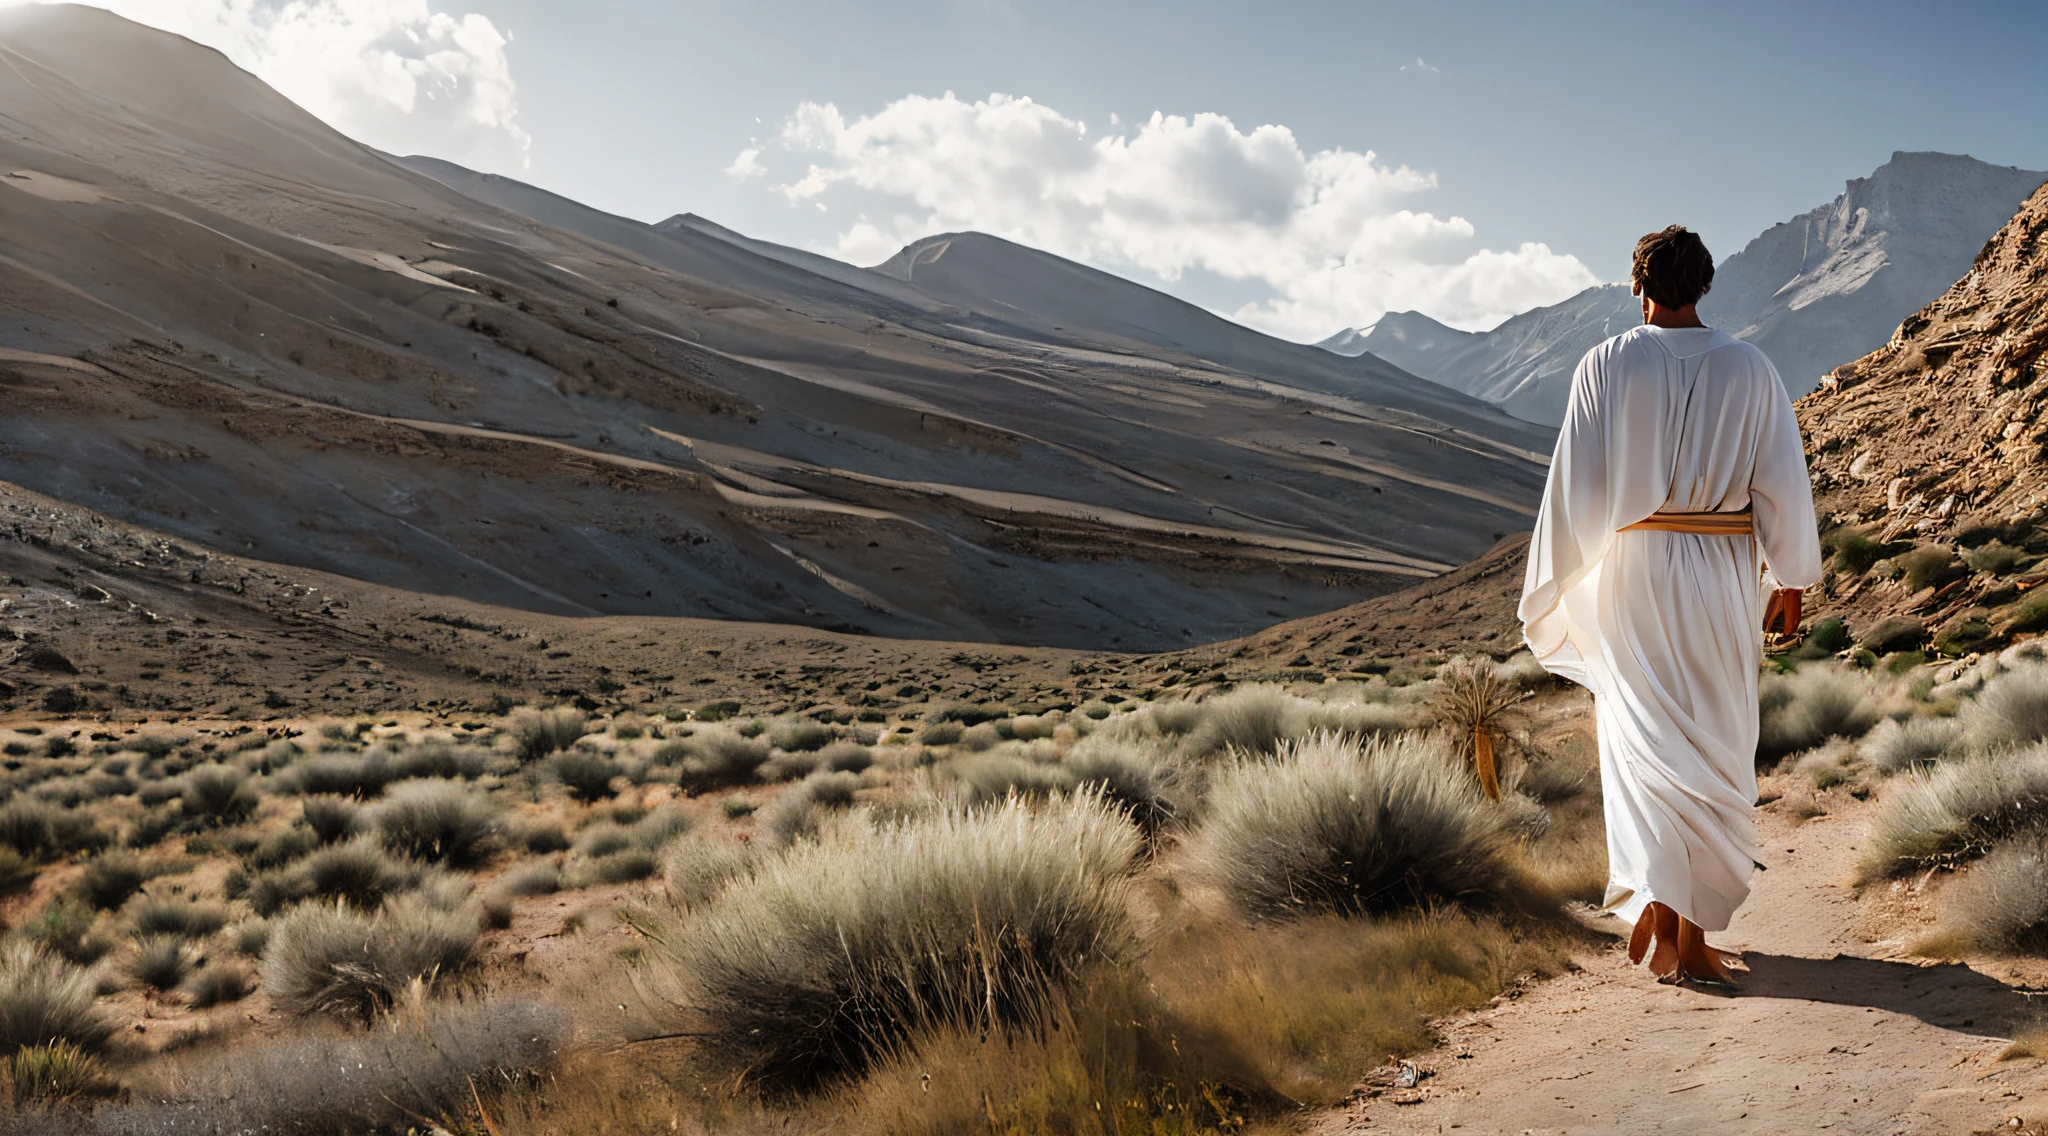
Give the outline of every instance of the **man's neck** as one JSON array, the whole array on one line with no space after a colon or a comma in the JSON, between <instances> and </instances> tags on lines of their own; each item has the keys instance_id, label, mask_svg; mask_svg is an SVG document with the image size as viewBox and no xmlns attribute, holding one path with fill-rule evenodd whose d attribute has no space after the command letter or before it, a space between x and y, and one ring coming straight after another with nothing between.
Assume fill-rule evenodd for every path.
<instances>
[{"instance_id":1,"label":"man's neck","mask_svg":"<svg viewBox=\"0 0 2048 1136\"><path fill-rule=\"evenodd\" d=\"M1679 308L1669 308L1645 297L1643 304L1644 323L1666 329L1699 328L1706 326L1697 315L1695 303Z\"/></svg>"}]
</instances>

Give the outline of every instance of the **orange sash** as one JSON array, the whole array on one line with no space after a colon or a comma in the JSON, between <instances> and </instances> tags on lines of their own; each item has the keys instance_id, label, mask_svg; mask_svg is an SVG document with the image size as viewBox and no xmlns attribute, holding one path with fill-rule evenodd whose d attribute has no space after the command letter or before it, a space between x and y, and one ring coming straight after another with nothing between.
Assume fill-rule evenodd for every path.
<instances>
[{"instance_id":1,"label":"orange sash","mask_svg":"<svg viewBox=\"0 0 2048 1136\"><path fill-rule=\"evenodd\" d=\"M1662 531L1710 535L1752 535L1754 531L1752 511L1747 508L1739 512L1657 512L1644 520L1624 527L1620 531Z\"/></svg>"}]
</instances>

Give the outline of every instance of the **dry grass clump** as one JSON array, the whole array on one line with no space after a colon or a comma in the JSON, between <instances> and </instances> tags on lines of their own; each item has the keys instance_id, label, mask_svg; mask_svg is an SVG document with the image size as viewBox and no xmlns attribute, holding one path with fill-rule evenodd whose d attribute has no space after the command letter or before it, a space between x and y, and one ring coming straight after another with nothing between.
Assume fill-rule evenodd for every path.
<instances>
[{"instance_id":1,"label":"dry grass clump","mask_svg":"<svg viewBox=\"0 0 2048 1136\"><path fill-rule=\"evenodd\" d=\"M1944 893L1943 922L1946 932L1959 933L1970 945L1997 950L2037 952L2048 943L2048 850L2040 836L1999 845L1952 884Z\"/></svg>"},{"instance_id":2,"label":"dry grass clump","mask_svg":"<svg viewBox=\"0 0 2048 1136\"><path fill-rule=\"evenodd\" d=\"M112 950L115 944L95 922L94 913L82 904L60 897L46 905L42 910L21 925L19 932L23 938L74 964L91 965Z\"/></svg>"},{"instance_id":3,"label":"dry grass clump","mask_svg":"<svg viewBox=\"0 0 2048 1136\"><path fill-rule=\"evenodd\" d=\"M1503 816L1459 769L1449 745L1441 738L1415 736L1362 741L1325 734L1290 743L1271 761L1241 760L1218 773L1206 801L1207 817L1186 843L1187 867L1192 877L1218 888L1245 916L1284 919L1314 912L1376 912L1441 901L1521 906L1528 886L1509 865Z\"/></svg>"},{"instance_id":4,"label":"dry grass clump","mask_svg":"<svg viewBox=\"0 0 2048 1136\"><path fill-rule=\"evenodd\" d=\"M1958 749L1962 738L1962 722L1953 718L1917 715L1902 721L1888 718L1878 723L1862 740L1858 747L1858 756L1873 769L1886 776L1934 764Z\"/></svg>"},{"instance_id":5,"label":"dry grass clump","mask_svg":"<svg viewBox=\"0 0 2048 1136\"><path fill-rule=\"evenodd\" d=\"M258 915L269 917L294 903L311 898L338 899L358 908L376 907L385 897L416 885L422 876L417 866L387 854L374 838L366 837L324 848L287 869L266 873L252 880L247 900Z\"/></svg>"},{"instance_id":6,"label":"dry grass clump","mask_svg":"<svg viewBox=\"0 0 2048 1136\"><path fill-rule=\"evenodd\" d=\"M588 720L581 712L567 707L545 710L527 710L514 714L506 723L505 730L513 740L517 756L524 762L537 761L557 751L568 749L589 732Z\"/></svg>"},{"instance_id":7,"label":"dry grass clump","mask_svg":"<svg viewBox=\"0 0 2048 1136\"><path fill-rule=\"evenodd\" d=\"M1791 773L1807 780L1817 790L1824 790L1840 785L1860 785L1864 769L1859 750L1855 744L1840 738L1834 738L1820 746L1799 756L1793 763Z\"/></svg>"},{"instance_id":8,"label":"dry grass clump","mask_svg":"<svg viewBox=\"0 0 2048 1136\"><path fill-rule=\"evenodd\" d=\"M709 901L727 884L745 874L760 856L753 842L740 840L728 830L706 828L687 833L670 845L664 862L663 877L668 896L675 903L686 908L700 907Z\"/></svg>"},{"instance_id":9,"label":"dry grass clump","mask_svg":"<svg viewBox=\"0 0 2048 1136\"><path fill-rule=\"evenodd\" d=\"M1831 737L1857 739L1869 731L1881 719L1881 704L1869 680L1861 675L1823 664L1808 664L1792 674L1764 675L1759 690L1760 725L1758 752L1759 760L1772 760L1819 745Z\"/></svg>"},{"instance_id":10,"label":"dry grass clump","mask_svg":"<svg viewBox=\"0 0 2048 1136\"><path fill-rule=\"evenodd\" d=\"M66 1042L92 1053L100 1051L117 1031L114 1022L96 1005L93 979L86 971L48 954L29 942L19 939L0 945L0 1055L11 1055L25 1048Z\"/></svg>"},{"instance_id":11,"label":"dry grass clump","mask_svg":"<svg viewBox=\"0 0 2048 1136\"><path fill-rule=\"evenodd\" d=\"M145 934L137 940L135 952L127 964L128 975L143 985L158 990L170 990L182 983L190 971L191 961L187 954L185 939L171 934Z\"/></svg>"},{"instance_id":12,"label":"dry grass clump","mask_svg":"<svg viewBox=\"0 0 2048 1136\"><path fill-rule=\"evenodd\" d=\"M365 914L342 906L302 905L275 922L262 962L263 985L274 1005L285 1012L300 1015L328 1012L369 1020L391 1008L411 983L420 982L430 988L460 973L475 960L479 929L475 911L443 911L412 896L388 900L377 914Z\"/></svg>"},{"instance_id":13,"label":"dry grass clump","mask_svg":"<svg viewBox=\"0 0 2048 1136\"><path fill-rule=\"evenodd\" d=\"M1019 801L965 814L940 813L865 834L849 829L760 864L688 915L680 911L656 946L683 982L681 996L723 1048L748 1056L756 1077L777 1086L806 1086L861 1069L912 1031L950 1021L995 1026L1027 1020L1051 993L1078 980L1086 967L1122 959L1134 945L1125 890L1139 842L1136 830L1097 795L1075 795L1032 808Z\"/></svg>"},{"instance_id":14,"label":"dry grass clump","mask_svg":"<svg viewBox=\"0 0 2048 1136\"><path fill-rule=\"evenodd\" d=\"M861 783L856 775L845 773L819 772L779 794L758 816L759 828L774 847L785 847L818 833L821 812L849 807Z\"/></svg>"},{"instance_id":15,"label":"dry grass clump","mask_svg":"<svg viewBox=\"0 0 2048 1136\"><path fill-rule=\"evenodd\" d=\"M17 1110L30 1110L39 1122L47 1109L116 1095L121 1087L104 1069L96 1057L70 1042L51 1043L19 1049L0 1066L13 1104Z\"/></svg>"},{"instance_id":16,"label":"dry grass clump","mask_svg":"<svg viewBox=\"0 0 2048 1136\"><path fill-rule=\"evenodd\" d=\"M211 936L227 923L228 910L220 904L176 897L146 897L137 898L125 911L126 920L136 934L144 936L160 934L187 939L203 939Z\"/></svg>"},{"instance_id":17,"label":"dry grass clump","mask_svg":"<svg viewBox=\"0 0 2048 1136\"><path fill-rule=\"evenodd\" d=\"M492 849L498 814L483 794L455 782L443 780L416 780L397 783L389 789L387 796L370 811L371 822L383 846L391 852L423 861L437 861L455 867L470 867L481 861Z\"/></svg>"},{"instance_id":18,"label":"dry grass clump","mask_svg":"<svg viewBox=\"0 0 2048 1136\"><path fill-rule=\"evenodd\" d=\"M546 860L535 860L516 865L492 882L491 891L506 896L526 896L552 894L561 890L563 882L558 866Z\"/></svg>"},{"instance_id":19,"label":"dry grass clump","mask_svg":"<svg viewBox=\"0 0 2048 1136\"><path fill-rule=\"evenodd\" d=\"M18 799L0 808L0 844L13 849L26 858L54 858L82 851L93 851L104 847L108 840L88 813Z\"/></svg>"},{"instance_id":20,"label":"dry grass clump","mask_svg":"<svg viewBox=\"0 0 2048 1136\"><path fill-rule=\"evenodd\" d=\"M86 1111L61 1111L37 1119L39 1136L138 1136L145 1133L193 1133L199 1136L235 1136L242 1133L288 1133L292 1136L358 1136L365 1133L423 1131L488 1132L474 1108L479 1095L488 1100L493 1088L535 1081L553 1069L570 1035L570 1022L560 1010L525 1001L487 1001L431 1007L391 1019L366 1032L313 1031L268 1038L260 1045L176 1056L146 1072L131 1101Z\"/></svg>"},{"instance_id":21,"label":"dry grass clump","mask_svg":"<svg viewBox=\"0 0 2048 1136\"><path fill-rule=\"evenodd\" d=\"M1101 793L1108 801L1123 810L1146 833L1155 833L1173 819L1178 810L1169 795L1179 776L1178 765L1157 745L1097 735L1081 740L1061 759L1061 764L1076 786Z\"/></svg>"},{"instance_id":22,"label":"dry grass clump","mask_svg":"<svg viewBox=\"0 0 2048 1136\"><path fill-rule=\"evenodd\" d=\"M398 775L391 769L387 753L375 750L358 754L318 754L294 764L279 775L278 784L287 791L305 794L341 796L360 800L376 796Z\"/></svg>"},{"instance_id":23,"label":"dry grass clump","mask_svg":"<svg viewBox=\"0 0 2048 1136\"><path fill-rule=\"evenodd\" d=\"M237 960L230 959L209 962L194 974L184 988L193 1007L202 1009L222 1004L237 1002L248 996L255 988L255 973L247 964Z\"/></svg>"},{"instance_id":24,"label":"dry grass clump","mask_svg":"<svg viewBox=\"0 0 2048 1136\"><path fill-rule=\"evenodd\" d=\"M684 741L687 753L678 770L680 787L686 792L695 793L752 782L771 754L767 742L724 729L703 729Z\"/></svg>"},{"instance_id":25,"label":"dry grass clump","mask_svg":"<svg viewBox=\"0 0 2048 1136\"><path fill-rule=\"evenodd\" d=\"M258 797L246 774L228 765L212 764L198 767L185 774L182 780L180 798L183 815L218 825L244 820L253 813L258 803Z\"/></svg>"},{"instance_id":26,"label":"dry grass clump","mask_svg":"<svg viewBox=\"0 0 2048 1136\"><path fill-rule=\"evenodd\" d=\"M572 796L581 801L592 803L609 798L612 794L612 781L622 773L618 763L601 753L579 748L560 753L550 763L550 771L568 790Z\"/></svg>"},{"instance_id":27,"label":"dry grass clump","mask_svg":"<svg viewBox=\"0 0 2048 1136\"><path fill-rule=\"evenodd\" d=\"M1911 868L1953 863L1985 854L1995 842L2048 824L2048 745L2038 745L2025 750L1947 761L1924 772L1911 772L1890 781L1872 820L1861 869L1868 880Z\"/></svg>"},{"instance_id":28,"label":"dry grass clump","mask_svg":"<svg viewBox=\"0 0 2048 1136\"><path fill-rule=\"evenodd\" d=\"M1311 704L1274 685L1254 684L1200 702L1200 723L1188 731L1187 749L1196 757L1226 749L1245 754L1272 753L1284 741L1307 732Z\"/></svg>"},{"instance_id":29,"label":"dry grass clump","mask_svg":"<svg viewBox=\"0 0 2048 1136\"><path fill-rule=\"evenodd\" d=\"M2048 737L2048 666L2032 665L2008 670L1991 679L1972 701L1965 703L1958 715L1969 748L1981 752L2028 745Z\"/></svg>"},{"instance_id":30,"label":"dry grass clump","mask_svg":"<svg viewBox=\"0 0 2048 1136\"><path fill-rule=\"evenodd\" d=\"M302 801L302 819L322 845L333 844L356 833L361 807L350 798L339 796L313 796Z\"/></svg>"},{"instance_id":31,"label":"dry grass clump","mask_svg":"<svg viewBox=\"0 0 2048 1136\"><path fill-rule=\"evenodd\" d=\"M120 907L150 879L153 874L140 858L129 853L116 851L99 855L88 861L72 890L95 910L110 910Z\"/></svg>"},{"instance_id":32,"label":"dry grass clump","mask_svg":"<svg viewBox=\"0 0 2048 1136\"><path fill-rule=\"evenodd\" d=\"M771 747L789 752L811 752L823 749L837 738L830 726L812 720L793 718L777 719L766 728L765 739Z\"/></svg>"},{"instance_id":33,"label":"dry grass clump","mask_svg":"<svg viewBox=\"0 0 2048 1136\"><path fill-rule=\"evenodd\" d=\"M969 804L983 804L1001 800L1013 794L1029 797L1070 790L1076 786L1077 778L1065 765L1034 761L1009 746L960 758L951 764L950 771L964 790Z\"/></svg>"}]
</instances>

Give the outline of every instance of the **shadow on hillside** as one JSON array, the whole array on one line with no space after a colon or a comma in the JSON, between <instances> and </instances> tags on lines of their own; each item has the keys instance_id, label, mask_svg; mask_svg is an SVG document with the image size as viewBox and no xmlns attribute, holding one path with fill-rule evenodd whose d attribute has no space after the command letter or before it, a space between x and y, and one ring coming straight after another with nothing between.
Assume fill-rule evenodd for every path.
<instances>
[{"instance_id":1,"label":"shadow on hillside","mask_svg":"<svg viewBox=\"0 0 2048 1136\"><path fill-rule=\"evenodd\" d=\"M1912 1016L1937 1027L1978 1035L2010 1036L2012 1026L2033 1017L2026 994L1964 965L1921 966L1913 963L1852 957L1810 958L1751 952L1744 955L1751 971L1734 995L1746 998L1778 998L1863 1007Z\"/></svg>"}]
</instances>

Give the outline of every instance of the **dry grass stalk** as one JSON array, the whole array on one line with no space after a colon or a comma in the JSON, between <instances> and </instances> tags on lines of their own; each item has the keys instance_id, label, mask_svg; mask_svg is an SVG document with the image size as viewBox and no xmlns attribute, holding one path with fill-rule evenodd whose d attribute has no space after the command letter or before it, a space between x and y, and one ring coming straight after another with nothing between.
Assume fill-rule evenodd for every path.
<instances>
[{"instance_id":1,"label":"dry grass stalk","mask_svg":"<svg viewBox=\"0 0 2048 1136\"><path fill-rule=\"evenodd\" d=\"M1460 656L1452 660L1438 671L1438 690L1431 702L1437 721L1449 729L1459 755L1470 765L1488 799L1501 800L1500 780L1495 751L1495 739L1514 719L1515 708L1531 695L1515 679L1486 659L1470 659Z\"/></svg>"}]
</instances>

